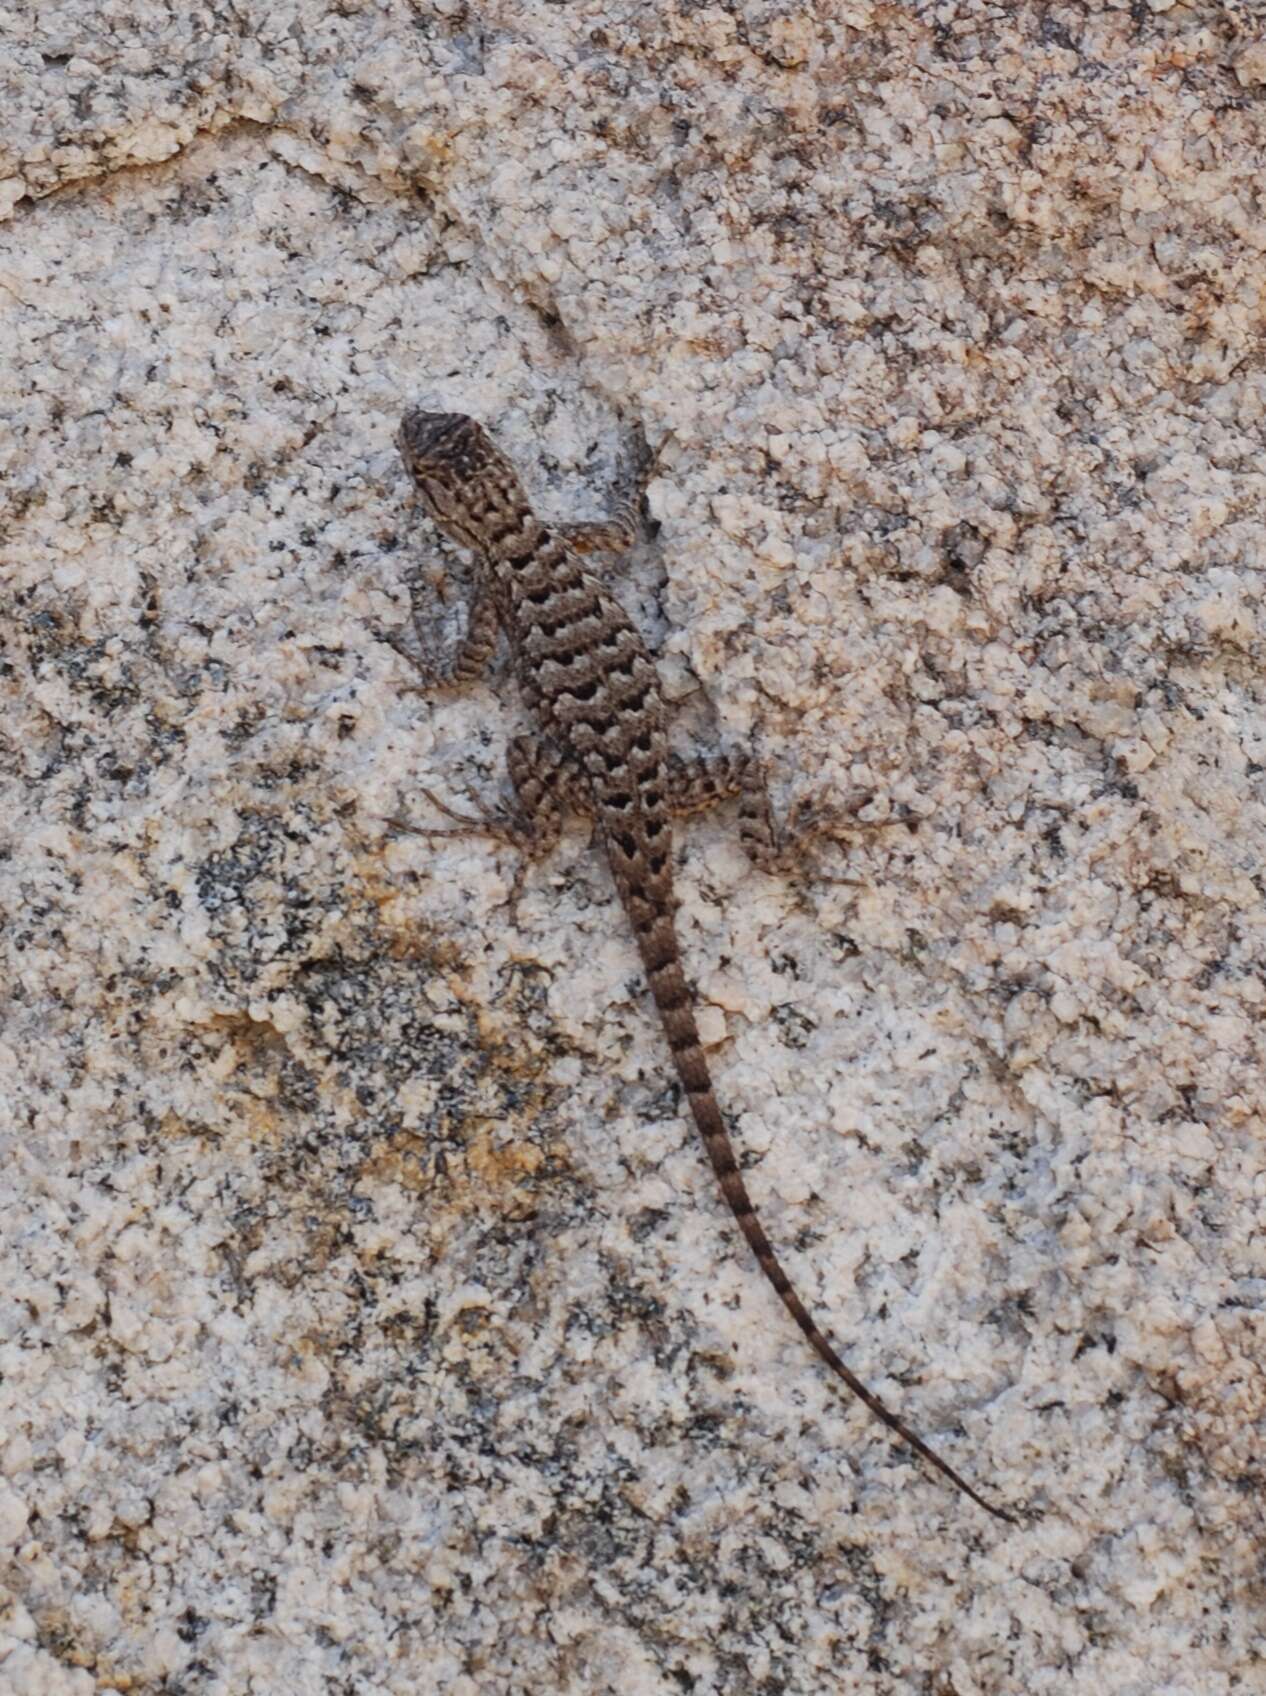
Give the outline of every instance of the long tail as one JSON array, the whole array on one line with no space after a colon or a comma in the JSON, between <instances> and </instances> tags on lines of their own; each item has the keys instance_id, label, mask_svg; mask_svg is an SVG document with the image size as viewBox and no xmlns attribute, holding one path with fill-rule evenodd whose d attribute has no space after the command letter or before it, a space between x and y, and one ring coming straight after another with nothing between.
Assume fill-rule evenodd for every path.
<instances>
[{"instance_id":1,"label":"long tail","mask_svg":"<svg viewBox=\"0 0 1266 1696\"><path fill-rule=\"evenodd\" d=\"M716 1100L708 1067L701 1047L691 997L684 978L672 920L662 913L654 926L634 927L651 989L695 1121L722 1192L765 1275L815 1352L885 1426L988 1513L1008 1523L1016 1523L1012 1515L988 1501L854 1375L819 1329L778 1260L758 1218L736 1162L734 1151Z\"/></svg>"}]
</instances>

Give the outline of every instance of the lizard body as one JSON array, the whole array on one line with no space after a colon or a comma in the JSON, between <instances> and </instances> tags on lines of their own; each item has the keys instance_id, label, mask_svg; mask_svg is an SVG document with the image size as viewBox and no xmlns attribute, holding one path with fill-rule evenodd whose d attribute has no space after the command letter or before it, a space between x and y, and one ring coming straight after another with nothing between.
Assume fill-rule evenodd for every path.
<instances>
[{"instance_id":1,"label":"lizard body","mask_svg":"<svg viewBox=\"0 0 1266 1696\"><path fill-rule=\"evenodd\" d=\"M613 525L548 526L535 515L514 468L477 422L463 415L418 410L404 416L397 441L427 513L449 537L474 555L477 578L466 635L454 659L432 682L467 681L492 659L500 629L509 639L518 681L536 736L514 738L507 759L518 807L510 817L468 819L436 803L459 823L500 836L533 856L554 846L567 807L589 816L605 849L689 1107L725 1199L766 1277L817 1354L878 1419L980 1506L1003 1520L1011 1517L985 1499L852 1373L815 1322L780 1264L753 1207L717 1102L682 965L674 918L672 821L734 794L740 796L742 841L755 864L777 870L785 859L759 774L745 753L682 761L668 752L665 706L655 665L627 613L579 557L586 551L632 546L641 487Z\"/></svg>"}]
</instances>

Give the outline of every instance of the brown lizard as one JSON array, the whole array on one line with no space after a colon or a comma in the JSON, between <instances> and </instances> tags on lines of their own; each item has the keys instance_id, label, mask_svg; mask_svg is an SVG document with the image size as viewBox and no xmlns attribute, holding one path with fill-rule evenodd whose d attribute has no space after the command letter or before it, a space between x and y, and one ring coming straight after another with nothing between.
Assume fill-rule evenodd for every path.
<instances>
[{"instance_id":1,"label":"brown lizard","mask_svg":"<svg viewBox=\"0 0 1266 1696\"><path fill-rule=\"evenodd\" d=\"M430 668L399 640L387 637L434 684L472 680L490 664L502 629L509 638L519 685L537 735L512 739L507 762L517 804L507 813L466 817L426 791L428 798L459 825L510 841L528 858L546 853L557 843L565 808L590 818L605 849L620 899L627 913L682 1086L720 1187L763 1272L817 1354L878 1419L987 1512L1009 1522L1013 1517L984 1498L852 1373L816 1324L779 1262L752 1205L714 1093L683 969L674 920L671 822L734 795L741 800L741 839L752 861L763 869L782 869L788 832L776 832L763 780L752 758L743 751L682 761L666 745L666 712L655 665L626 612L577 556L594 550L623 551L634 544L649 465L612 523L548 526L535 515L514 468L477 421L464 415L416 410L405 415L396 439L427 513L450 538L474 556L476 581L466 633L453 660L441 670ZM418 832L408 820L389 821Z\"/></svg>"}]
</instances>

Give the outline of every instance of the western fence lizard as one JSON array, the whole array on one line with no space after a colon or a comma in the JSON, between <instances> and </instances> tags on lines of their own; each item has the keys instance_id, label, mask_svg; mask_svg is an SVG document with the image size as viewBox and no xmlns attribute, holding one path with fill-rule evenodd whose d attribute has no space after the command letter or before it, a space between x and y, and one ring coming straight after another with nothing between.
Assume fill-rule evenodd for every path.
<instances>
[{"instance_id":1,"label":"western fence lizard","mask_svg":"<svg viewBox=\"0 0 1266 1696\"><path fill-rule=\"evenodd\" d=\"M509 841L531 858L556 845L565 809L588 816L605 848L619 897L627 913L682 1086L724 1196L768 1280L818 1355L878 1419L986 1511L1008 1522L1013 1517L985 1499L853 1374L817 1326L782 1268L754 1211L716 1100L682 966L674 919L671 822L734 795L740 798L741 841L761 869L782 869L789 833L775 830L763 779L750 755L739 752L681 760L667 748L665 707L655 666L626 612L578 557L593 550L621 551L635 542L646 471L612 523L549 526L535 515L515 470L478 422L464 415L416 410L405 415L396 438L427 513L449 537L475 557L476 585L465 636L446 668L428 668L403 644L388 637L435 684L472 680L489 665L502 630L509 639L520 689L536 735L513 738L507 756L516 803L506 814L463 817L427 791L428 798L460 825Z\"/></svg>"}]
</instances>

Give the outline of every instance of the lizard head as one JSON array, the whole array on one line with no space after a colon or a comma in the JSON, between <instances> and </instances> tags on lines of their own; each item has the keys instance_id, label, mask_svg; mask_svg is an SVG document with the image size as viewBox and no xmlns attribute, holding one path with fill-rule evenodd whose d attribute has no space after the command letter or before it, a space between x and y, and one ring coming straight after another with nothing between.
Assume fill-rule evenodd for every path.
<instances>
[{"instance_id":1,"label":"lizard head","mask_svg":"<svg viewBox=\"0 0 1266 1696\"><path fill-rule=\"evenodd\" d=\"M476 420L460 413L438 412L418 408L405 413L398 430L397 441L407 467L414 477L443 475L447 472L469 476L482 444L489 443L486 434Z\"/></svg>"},{"instance_id":2,"label":"lizard head","mask_svg":"<svg viewBox=\"0 0 1266 1696\"><path fill-rule=\"evenodd\" d=\"M472 492L500 485L514 486L514 472L481 425L468 415L415 409L405 414L396 435L402 458L417 487L429 515L460 545L475 546L479 544L469 522L473 506Z\"/></svg>"}]
</instances>

